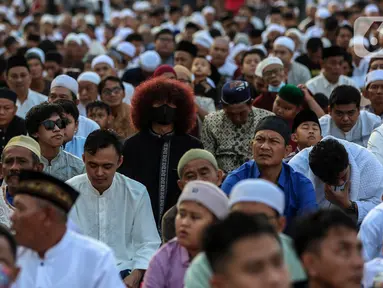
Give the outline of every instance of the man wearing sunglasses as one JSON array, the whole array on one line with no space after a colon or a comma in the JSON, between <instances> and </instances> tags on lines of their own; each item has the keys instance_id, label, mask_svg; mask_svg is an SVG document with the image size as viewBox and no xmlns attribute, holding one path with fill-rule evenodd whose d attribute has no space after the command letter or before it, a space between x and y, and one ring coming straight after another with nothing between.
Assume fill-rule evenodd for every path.
<instances>
[{"instance_id":1,"label":"man wearing sunglasses","mask_svg":"<svg viewBox=\"0 0 383 288\"><path fill-rule=\"evenodd\" d=\"M44 165L44 172L53 175L63 181L65 181L73 177L85 173L84 165L81 159L63 150L62 147L64 140L64 130L67 123L63 115L64 110L59 105L51 103L43 103L32 108L27 114L26 119L26 123L28 134L32 137L39 143L41 150L41 161Z\"/></svg>"}]
</instances>

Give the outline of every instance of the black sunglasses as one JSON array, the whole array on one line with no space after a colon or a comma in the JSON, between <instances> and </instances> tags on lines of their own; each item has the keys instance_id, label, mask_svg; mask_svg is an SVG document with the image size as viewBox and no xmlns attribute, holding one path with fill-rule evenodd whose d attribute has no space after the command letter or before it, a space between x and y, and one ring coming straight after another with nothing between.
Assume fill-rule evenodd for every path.
<instances>
[{"instance_id":1,"label":"black sunglasses","mask_svg":"<svg viewBox=\"0 0 383 288\"><path fill-rule=\"evenodd\" d=\"M54 130L55 125L56 126L60 129L64 129L66 127L67 123L68 122L64 119L57 119L56 121L50 120L46 120L41 123L43 125L45 129L49 131L50 130Z\"/></svg>"}]
</instances>

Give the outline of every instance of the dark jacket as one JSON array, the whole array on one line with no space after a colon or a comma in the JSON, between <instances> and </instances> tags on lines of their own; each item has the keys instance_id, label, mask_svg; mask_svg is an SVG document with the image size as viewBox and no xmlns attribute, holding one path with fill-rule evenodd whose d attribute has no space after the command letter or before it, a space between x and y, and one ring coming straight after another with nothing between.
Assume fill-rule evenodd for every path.
<instances>
[{"instance_id":1,"label":"dark jacket","mask_svg":"<svg viewBox=\"0 0 383 288\"><path fill-rule=\"evenodd\" d=\"M0 128L0 156L2 153L4 148L7 144L10 139L16 136L23 135L27 135L27 132L25 124L25 120L17 116L14 116L14 117L10 123L7 128L4 129Z\"/></svg>"}]
</instances>

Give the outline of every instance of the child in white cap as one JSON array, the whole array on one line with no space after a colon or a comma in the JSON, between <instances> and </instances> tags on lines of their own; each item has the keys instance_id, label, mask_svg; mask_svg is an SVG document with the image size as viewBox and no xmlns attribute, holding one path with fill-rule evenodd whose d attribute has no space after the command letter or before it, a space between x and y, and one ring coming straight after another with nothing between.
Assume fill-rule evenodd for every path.
<instances>
[{"instance_id":1,"label":"child in white cap","mask_svg":"<svg viewBox=\"0 0 383 288\"><path fill-rule=\"evenodd\" d=\"M201 250L201 238L206 228L218 220L224 219L228 213L228 208L229 204L226 195L216 186L208 182L196 180L188 183L183 190L177 204L178 211L176 219L176 237L163 246L153 257L145 274L144 283L144 288L157 287L157 288L164 287L170 288L177 287L183 287L184 275L191 261Z\"/></svg>"}]
</instances>

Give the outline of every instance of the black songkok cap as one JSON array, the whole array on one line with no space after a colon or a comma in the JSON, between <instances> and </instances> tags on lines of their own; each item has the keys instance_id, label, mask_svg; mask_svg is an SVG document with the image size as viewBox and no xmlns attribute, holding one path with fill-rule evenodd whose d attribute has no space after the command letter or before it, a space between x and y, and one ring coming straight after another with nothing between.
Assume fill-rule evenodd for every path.
<instances>
[{"instance_id":1,"label":"black songkok cap","mask_svg":"<svg viewBox=\"0 0 383 288\"><path fill-rule=\"evenodd\" d=\"M0 88L0 99L7 99L15 103L16 103L17 98L17 94L13 91L8 89L9 88Z\"/></svg>"},{"instance_id":2,"label":"black songkok cap","mask_svg":"<svg viewBox=\"0 0 383 288\"><path fill-rule=\"evenodd\" d=\"M278 133L284 138L286 146L289 143L291 135L291 131L289 127L287 122L283 119L277 116L267 116L258 122L258 123L255 130L255 134L260 131L265 130L269 130L274 131Z\"/></svg>"},{"instance_id":3,"label":"black songkok cap","mask_svg":"<svg viewBox=\"0 0 383 288\"><path fill-rule=\"evenodd\" d=\"M323 54L322 58L325 59L330 58L328 57L344 56L345 54L345 50L342 48L338 46L330 46L332 47L324 48L323 50Z\"/></svg>"},{"instance_id":4,"label":"black songkok cap","mask_svg":"<svg viewBox=\"0 0 383 288\"><path fill-rule=\"evenodd\" d=\"M25 57L21 56L13 56L9 58L7 62L7 71L15 67L26 67L29 71L29 68L26 60Z\"/></svg>"},{"instance_id":5,"label":"black songkok cap","mask_svg":"<svg viewBox=\"0 0 383 288\"><path fill-rule=\"evenodd\" d=\"M60 65L61 65L63 61L63 57L60 53L55 51L51 51L46 54L45 61L48 62L46 61L51 61L56 63Z\"/></svg>"},{"instance_id":6,"label":"black songkok cap","mask_svg":"<svg viewBox=\"0 0 383 288\"><path fill-rule=\"evenodd\" d=\"M188 41L187 41L184 40L179 42L176 48L176 51L182 51L186 52L190 54L194 57L198 56L197 55L197 47L195 45Z\"/></svg>"},{"instance_id":7,"label":"black songkok cap","mask_svg":"<svg viewBox=\"0 0 383 288\"><path fill-rule=\"evenodd\" d=\"M299 112L295 117L293 123L292 130L293 134L299 126L301 124L305 122L314 122L316 123L321 127L319 123L319 120L317 116L312 110L308 109L307 109Z\"/></svg>"},{"instance_id":8,"label":"black songkok cap","mask_svg":"<svg viewBox=\"0 0 383 288\"><path fill-rule=\"evenodd\" d=\"M15 195L22 194L27 194L31 196L43 199L50 202L63 210L68 213L74 204L76 200L79 195L79 193L69 185L62 181L50 175L41 172L22 170L19 177L19 185L16 190Z\"/></svg>"}]
</instances>

